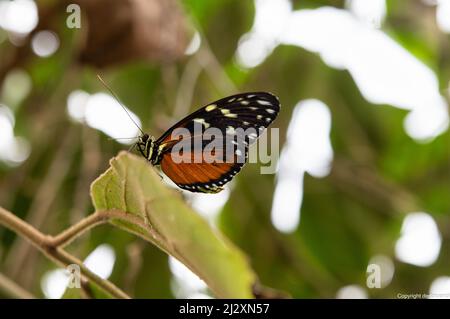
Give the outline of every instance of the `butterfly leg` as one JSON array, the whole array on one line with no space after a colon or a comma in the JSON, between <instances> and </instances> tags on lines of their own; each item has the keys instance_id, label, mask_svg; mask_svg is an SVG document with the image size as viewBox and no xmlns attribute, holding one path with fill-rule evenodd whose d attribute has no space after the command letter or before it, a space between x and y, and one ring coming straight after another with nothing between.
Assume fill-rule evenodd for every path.
<instances>
[{"instance_id":1,"label":"butterfly leg","mask_svg":"<svg viewBox=\"0 0 450 319\"><path fill-rule=\"evenodd\" d=\"M162 174L160 167L157 167L156 170L157 173L160 178L161 181L164 180L164 176Z\"/></svg>"}]
</instances>

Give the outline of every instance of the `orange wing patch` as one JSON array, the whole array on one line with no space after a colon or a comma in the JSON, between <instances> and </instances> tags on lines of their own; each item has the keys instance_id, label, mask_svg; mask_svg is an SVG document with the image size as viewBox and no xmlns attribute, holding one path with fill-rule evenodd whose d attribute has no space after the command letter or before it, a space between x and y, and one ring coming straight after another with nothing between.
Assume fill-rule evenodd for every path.
<instances>
[{"instance_id":1,"label":"orange wing patch","mask_svg":"<svg viewBox=\"0 0 450 319\"><path fill-rule=\"evenodd\" d=\"M240 170L243 164L233 163L214 162L213 159L203 161L199 163L194 163L194 153L187 154L189 155L183 158L191 158L191 162L181 162L181 158L180 155L169 153L164 154L161 163L161 170L176 184L181 188L194 192L203 192L216 193L222 190L223 185L230 181ZM217 153L212 155L217 158L221 158L219 153Z\"/></svg>"}]
</instances>

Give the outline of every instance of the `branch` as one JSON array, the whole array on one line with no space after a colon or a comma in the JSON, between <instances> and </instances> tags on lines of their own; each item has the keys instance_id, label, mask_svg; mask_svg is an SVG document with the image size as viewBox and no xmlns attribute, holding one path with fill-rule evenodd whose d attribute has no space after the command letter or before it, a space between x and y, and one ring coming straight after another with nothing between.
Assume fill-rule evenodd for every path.
<instances>
[{"instance_id":1,"label":"branch","mask_svg":"<svg viewBox=\"0 0 450 319\"><path fill-rule=\"evenodd\" d=\"M80 236L88 230L98 225L102 224L106 222L110 219L109 215L105 212L97 212L86 217L76 224L70 227L59 234L55 236L47 236L47 245L54 247L63 247L69 244L75 239Z\"/></svg>"},{"instance_id":2,"label":"branch","mask_svg":"<svg viewBox=\"0 0 450 319\"><path fill-rule=\"evenodd\" d=\"M98 224L118 215L120 213L113 211L95 213L55 237L49 236L42 233L10 212L0 207L0 223L12 231L28 240L34 246L50 259L61 266L65 267L71 264L76 264L80 267L82 275L86 279L95 284L115 298L127 299L131 298L119 288L109 281L101 278L88 269L80 260L63 250L60 246L68 243L89 229Z\"/></svg>"},{"instance_id":3,"label":"branch","mask_svg":"<svg viewBox=\"0 0 450 319\"><path fill-rule=\"evenodd\" d=\"M13 298L26 299L35 299L35 296L34 296L29 292L11 280L7 277L0 273L0 290L2 291L9 296Z\"/></svg>"},{"instance_id":4,"label":"branch","mask_svg":"<svg viewBox=\"0 0 450 319\"><path fill-rule=\"evenodd\" d=\"M117 210L110 210L108 211L98 211L88 216L80 221L76 224L63 231L59 234L55 236L46 236L46 245L54 248L59 247L61 248L67 245L90 229L94 227L107 222L112 219L116 219L125 220L139 225L143 228L149 228L142 220L137 217L133 215L127 214L121 211Z\"/></svg>"}]
</instances>

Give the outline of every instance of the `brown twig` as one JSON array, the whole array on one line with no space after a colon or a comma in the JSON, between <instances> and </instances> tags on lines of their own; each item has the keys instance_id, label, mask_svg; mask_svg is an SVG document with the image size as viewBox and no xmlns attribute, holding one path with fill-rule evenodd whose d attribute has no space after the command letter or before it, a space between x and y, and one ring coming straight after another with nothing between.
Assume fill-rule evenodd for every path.
<instances>
[{"instance_id":1,"label":"brown twig","mask_svg":"<svg viewBox=\"0 0 450 319\"><path fill-rule=\"evenodd\" d=\"M102 213L95 213L88 216L59 234L55 236L47 236L47 245L55 247L63 247L67 245L80 236L88 230L96 226L104 223L108 221L110 217L106 214Z\"/></svg>"},{"instance_id":2,"label":"brown twig","mask_svg":"<svg viewBox=\"0 0 450 319\"><path fill-rule=\"evenodd\" d=\"M127 299L131 298L119 288L109 281L101 278L88 269L80 260L63 250L62 246L70 242L94 226L113 218L122 218L127 215L121 212L115 211L97 212L84 219L59 235L54 237L42 233L27 223L10 212L0 207L0 223L12 231L29 241L35 247L40 250L43 254L56 263L64 267L73 264L79 265L83 277L95 284L103 290L115 298Z\"/></svg>"},{"instance_id":3,"label":"brown twig","mask_svg":"<svg viewBox=\"0 0 450 319\"><path fill-rule=\"evenodd\" d=\"M10 297L20 299L35 299L36 297L26 290L10 279L4 275L0 273L0 291L2 291Z\"/></svg>"}]
</instances>

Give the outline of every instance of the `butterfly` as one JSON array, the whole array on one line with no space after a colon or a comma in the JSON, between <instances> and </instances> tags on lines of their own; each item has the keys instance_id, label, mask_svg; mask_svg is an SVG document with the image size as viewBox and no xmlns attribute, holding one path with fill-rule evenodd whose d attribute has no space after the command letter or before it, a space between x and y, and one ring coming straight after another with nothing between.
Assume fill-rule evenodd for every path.
<instances>
[{"instance_id":1,"label":"butterfly","mask_svg":"<svg viewBox=\"0 0 450 319\"><path fill-rule=\"evenodd\" d=\"M176 123L157 139L144 132L138 127L142 133L134 145L143 157L155 166L159 166L164 174L168 177L180 188L191 192L212 193L220 192L225 184L231 181L247 161L249 148L275 119L279 113L280 105L278 98L273 94L265 92L248 92L229 96L208 104L190 114ZM181 130L186 134L182 135L174 133ZM214 147L210 146L214 143Z\"/></svg>"},{"instance_id":2,"label":"butterfly","mask_svg":"<svg viewBox=\"0 0 450 319\"><path fill-rule=\"evenodd\" d=\"M248 156L248 149L272 122L277 117L280 107L278 98L270 93L262 92L249 92L229 96L211 103L195 111L172 126L160 137L156 139L145 133L140 136L136 146L139 151L151 164L160 166L164 174L168 177L180 188L193 192L216 193L222 190L224 185L230 181L241 169L244 165ZM177 154L171 152L177 144L191 144L196 124L203 128L201 135L205 137L207 129L215 128L219 136L215 136L218 147L210 153L203 153L211 139L202 138L201 146L197 151L190 149L188 154L183 154L184 158L192 160L185 162L176 161ZM231 158L231 161L226 159L227 137L234 137L235 133L239 128L251 132L241 140L228 139L230 145L235 156ZM187 138L175 138L172 132L183 127L192 135ZM200 162L193 161L197 154Z\"/></svg>"}]
</instances>

